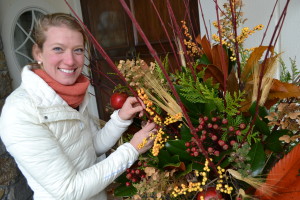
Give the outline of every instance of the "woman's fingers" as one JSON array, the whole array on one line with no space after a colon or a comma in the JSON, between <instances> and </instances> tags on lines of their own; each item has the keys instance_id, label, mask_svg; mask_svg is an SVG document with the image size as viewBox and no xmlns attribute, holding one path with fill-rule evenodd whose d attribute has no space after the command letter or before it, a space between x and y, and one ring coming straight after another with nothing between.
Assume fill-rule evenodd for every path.
<instances>
[{"instance_id":1,"label":"woman's fingers","mask_svg":"<svg viewBox=\"0 0 300 200\"><path fill-rule=\"evenodd\" d=\"M139 153L143 153L150 149L153 144L153 139L151 136L157 131L155 127L156 126L155 123L151 122L152 123L148 122L143 128L134 135L130 142L137 150ZM143 142L145 142L145 138L147 142L144 145ZM142 146L141 148L141 144L143 144Z\"/></svg>"},{"instance_id":2,"label":"woman's fingers","mask_svg":"<svg viewBox=\"0 0 300 200\"><path fill-rule=\"evenodd\" d=\"M132 119L137 113L139 113L139 117L142 117L144 113L143 114L145 107L145 106L142 101L138 98L134 97L128 97L124 104L119 113L119 117L120 115L121 119L126 120Z\"/></svg>"},{"instance_id":3,"label":"woman's fingers","mask_svg":"<svg viewBox=\"0 0 300 200\"><path fill-rule=\"evenodd\" d=\"M141 106L145 109L146 108L143 102L140 98L133 97L129 97L127 98L128 102L129 103L133 106L131 107Z\"/></svg>"}]
</instances>

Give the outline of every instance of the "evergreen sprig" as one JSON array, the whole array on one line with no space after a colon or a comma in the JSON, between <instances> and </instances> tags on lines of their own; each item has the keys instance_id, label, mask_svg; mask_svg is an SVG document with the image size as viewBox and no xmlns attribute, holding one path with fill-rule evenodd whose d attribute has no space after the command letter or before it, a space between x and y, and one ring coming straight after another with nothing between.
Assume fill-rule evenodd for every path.
<instances>
[{"instance_id":1,"label":"evergreen sprig","mask_svg":"<svg viewBox=\"0 0 300 200\"><path fill-rule=\"evenodd\" d=\"M218 109L222 109L223 104L223 100L222 99L218 97L218 93L216 89L210 87L204 83L199 81L200 80L194 81L191 76L183 76L181 80L180 79L180 84L182 87L180 90L182 96L187 100L192 103L204 103L204 104L213 102Z\"/></svg>"},{"instance_id":2,"label":"evergreen sprig","mask_svg":"<svg viewBox=\"0 0 300 200\"><path fill-rule=\"evenodd\" d=\"M226 104L226 108L225 106L222 112L228 113L226 114L230 116L231 116L235 115L238 111L238 107L239 108L241 107L240 103L245 100L243 98L243 97L245 93L244 91L242 92L237 92L239 93L234 92L232 96L228 91L225 96Z\"/></svg>"},{"instance_id":3,"label":"evergreen sprig","mask_svg":"<svg viewBox=\"0 0 300 200\"><path fill-rule=\"evenodd\" d=\"M296 57L295 59L289 58L291 66L290 65L291 71L289 71L286 65L282 59L279 60L280 64L281 70L280 80L284 82L294 83L295 84L300 85L299 76L300 78L300 71L297 67L296 61Z\"/></svg>"},{"instance_id":4,"label":"evergreen sprig","mask_svg":"<svg viewBox=\"0 0 300 200\"><path fill-rule=\"evenodd\" d=\"M179 83L182 87L180 90L182 96L187 100L192 103L205 103L214 104L220 113L225 113L229 116L235 115L238 111L240 104L243 100L244 92L233 93L233 95L228 92L225 95L225 101L219 95L218 85L214 85L211 78L205 81L201 81L203 77L203 71L198 73L198 79L194 80L188 73L181 73L179 79ZM226 100L226 106L225 104Z\"/></svg>"}]
</instances>

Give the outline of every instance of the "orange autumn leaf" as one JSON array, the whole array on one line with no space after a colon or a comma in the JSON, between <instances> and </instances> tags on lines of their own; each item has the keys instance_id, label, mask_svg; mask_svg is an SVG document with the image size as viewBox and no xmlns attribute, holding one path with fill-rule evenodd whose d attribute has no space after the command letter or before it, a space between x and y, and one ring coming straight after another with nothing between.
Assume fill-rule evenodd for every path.
<instances>
[{"instance_id":1,"label":"orange autumn leaf","mask_svg":"<svg viewBox=\"0 0 300 200\"><path fill-rule=\"evenodd\" d=\"M299 98L300 96L300 87L294 84L283 82L279 81L281 80L273 79L273 82L271 87L266 101L264 105L267 109L269 109L280 100L290 98ZM247 98L246 101L242 102L241 105L241 111L246 111L250 108L251 104L252 103L250 99ZM247 91L250 91L251 88L245 89Z\"/></svg>"},{"instance_id":2,"label":"orange autumn leaf","mask_svg":"<svg viewBox=\"0 0 300 200\"><path fill-rule=\"evenodd\" d=\"M224 49L221 45L214 45L212 48L212 64L216 66L221 70L224 72L227 72L228 70L228 58L227 54ZM224 66L222 66L222 61L224 62Z\"/></svg>"},{"instance_id":3,"label":"orange autumn leaf","mask_svg":"<svg viewBox=\"0 0 300 200\"><path fill-rule=\"evenodd\" d=\"M300 87L296 85L290 83L282 82L276 79L274 79L273 82L273 84L270 90L268 99L272 99L276 98L280 99L291 98L293 97L298 98L300 97Z\"/></svg>"},{"instance_id":4,"label":"orange autumn leaf","mask_svg":"<svg viewBox=\"0 0 300 200\"><path fill-rule=\"evenodd\" d=\"M202 66L198 66L198 69L202 71L203 67L207 67L208 69L206 72L206 78L208 78L213 77L214 81L214 83L219 83L220 85L220 89L223 89L224 81L224 77L227 78L228 74L228 56L224 49L220 44L212 46L211 45L209 41L207 39L205 35L204 35L201 39L199 35L196 39L196 42L200 44L202 48L204 53L207 57L211 64L211 65L206 66L200 65Z\"/></svg>"},{"instance_id":5,"label":"orange autumn leaf","mask_svg":"<svg viewBox=\"0 0 300 200\"><path fill-rule=\"evenodd\" d=\"M204 53L212 64L213 59L212 61L212 55L210 42L207 39L205 35L204 35L201 40L200 35L198 35L197 39L196 37L196 42L200 44L204 52Z\"/></svg>"},{"instance_id":6,"label":"orange autumn leaf","mask_svg":"<svg viewBox=\"0 0 300 200\"><path fill-rule=\"evenodd\" d=\"M256 48L255 48L253 52L251 54L243 70L241 75L241 79L242 81L247 82L247 79L251 76L254 66L258 65L261 58L263 54L268 47L266 46L260 46Z\"/></svg>"},{"instance_id":7,"label":"orange autumn leaf","mask_svg":"<svg viewBox=\"0 0 300 200\"><path fill-rule=\"evenodd\" d=\"M262 200L279 200L277 199L283 200L298 199L300 196L300 178L299 174L300 166L300 143L294 149L280 160L272 169L268 175L265 183L256 191L256 195ZM266 188L272 188L274 193L271 194L264 192Z\"/></svg>"}]
</instances>

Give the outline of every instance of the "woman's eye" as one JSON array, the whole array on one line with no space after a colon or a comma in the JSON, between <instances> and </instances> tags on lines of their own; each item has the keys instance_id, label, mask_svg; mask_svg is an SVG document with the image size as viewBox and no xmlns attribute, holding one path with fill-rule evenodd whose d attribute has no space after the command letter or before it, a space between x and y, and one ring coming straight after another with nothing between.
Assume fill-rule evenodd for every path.
<instances>
[{"instance_id":1,"label":"woman's eye","mask_svg":"<svg viewBox=\"0 0 300 200\"><path fill-rule=\"evenodd\" d=\"M58 47L54 47L53 50L57 52L61 52L62 50L62 48Z\"/></svg>"},{"instance_id":2,"label":"woman's eye","mask_svg":"<svg viewBox=\"0 0 300 200\"><path fill-rule=\"evenodd\" d=\"M81 54L85 51L84 50L83 48L77 48L79 49L75 49L74 52L80 54Z\"/></svg>"}]
</instances>

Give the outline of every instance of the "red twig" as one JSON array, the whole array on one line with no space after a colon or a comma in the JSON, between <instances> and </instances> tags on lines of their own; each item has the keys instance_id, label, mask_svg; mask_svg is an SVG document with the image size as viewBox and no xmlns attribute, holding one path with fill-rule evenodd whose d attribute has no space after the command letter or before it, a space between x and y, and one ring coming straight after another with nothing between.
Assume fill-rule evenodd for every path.
<instances>
[{"instance_id":1,"label":"red twig","mask_svg":"<svg viewBox=\"0 0 300 200\"><path fill-rule=\"evenodd\" d=\"M285 12L284 15L282 22L280 25L279 32L280 33L282 29L284 22L287 12ZM278 34L275 40L274 45L275 46L276 45L280 35Z\"/></svg>"},{"instance_id":2,"label":"red twig","mask_svg":"<svg viewBox=\"0 0 300 200\"><path fill-rule=\"evenodd\" d=\"M226 14L220 7L217 1L219 0L213 0L215 3L217 8L225 17L226 18L229 20L230 20L230 17L226 15Z\"/></svg>"},{"instance_id":3,"label":"red twig","mask_svg":"<svg viewBox=\"0 0 300 200\"><path fill-rule=\"evenodd\" d=\"M231 0L229 1L230 3L230 5L232 16L231 22L232 20L234 34L235 40L234 45L235 43L235 51L237 64L238 80L239 88L241 88L241 84L240 80L241 76L241 66L239 52L239 47L237 39L237 22L236 11L235 4L234 6Z\"/></svg>"},{"instance_id":4,"label":"red twig","mask_svg":"<svg viewBox=\"0 0 300 200\"><path fill-rule=\"evenodd\" d=\"M204 15L201 2L202 1L198 0L199 5L202 19L203 21L206 33L206 35L209 42L210 40L209 34L208 30L204 16ZM200 37L203 37L201 35L201 31L200 33Z\"/></svg>"},{"instance_id":5,"label":"red twig","mask_svg":"<svg viewBox=\"0 0 300 200\"><path fill-rule=\"evenodd\" d=\"M261 47L266 36L266 34L268 30L271 20L273 17L275 11L276 5L277 7L278 0L276 0L275 4L271 13L271 15L268 22L265 32L264 32L262 40L260 45Z\"/></svg>"},{"instance_id":6,"label":"red twig","mask_svg":"<svg viewBox=\"0 0 300 200\"><path fill-rule=\"evenodd\" d=\"M190 0L186 0L182 1L184 2L186 13L188 20L191 25L190 27L192 34L193 38L196 38L196 34L193 26L192 26L193 24L191 18L191 11L189 6L190 2Z\"/></svg>"},{"instance_id":7,"label":"red twig","mask_svg":"<svg viewBox=\"0 0 300 200\"><path fill-rule=\"evenodd\" d=\"M172 42L169 34L163 21L157 9L157 8L154 3L153 0L151 0L151 2L156 12L161 24L166 35L168 39L169 43L171 47L177 63L178 65L179 67L180 65L180 63L178 58L177 51L176 51Z\"/></svg>"}]
</instances>

